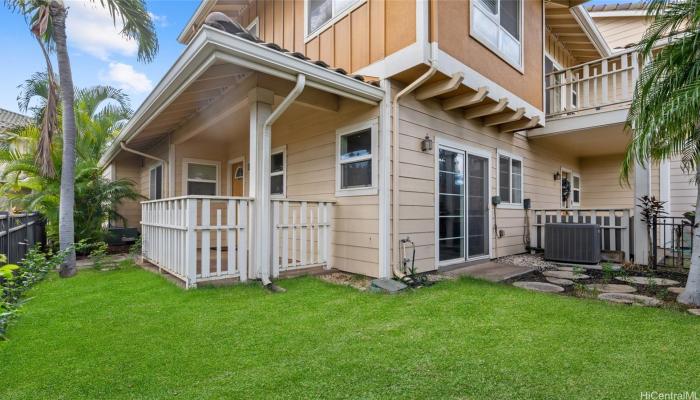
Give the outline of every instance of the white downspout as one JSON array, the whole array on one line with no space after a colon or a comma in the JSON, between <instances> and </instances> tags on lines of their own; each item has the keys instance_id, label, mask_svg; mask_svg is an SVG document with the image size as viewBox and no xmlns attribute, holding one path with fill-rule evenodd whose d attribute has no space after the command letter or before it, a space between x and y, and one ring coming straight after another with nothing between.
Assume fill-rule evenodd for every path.
<instances>
[{"instance_id":1,"label":"white downspout","mask_svg":"<svg viewBox=\"0 0 700 400\"><path fill-rule=\"evenodd\" d=\"M410 93L424 83L436 73L437 69L437 63L433 52L430 61L430 69L394 96L392 104L392 130L393 156L392 169L393 179L392 191L393 195L392 208L392 233L393 249L392 270L394 275L398 278L402 278L406 275L399 270L400 260L399 231L399 167L400 163L399 138L399 100L404 96Z\"/></svg>"},{"instance_id":2,"label":"white downspout","mask_svg":"<svg viewBox=\"0 0 700 400\"><path fill-rule=\"evenodd\" d=\"M164 159L130 148L125 145L124 141L120 142L120 146L124 151L128 152L147 158L157 161L160 161L163 165L163 171L169 171L169 162ZM169 186L168 188L169 192L170 190ZM170 183L167 185L170 186Z\"/></svg>"},{"instance_id":3,"label":"white downspout","mask_svg":"<svg viewBox=\"0 0 700 400\"><path fill-rule=\"evenodd\" d=\"M263 156L263 168L262 179L260 183L262 195L260 199L256 199L258 203L257 207L261 207L261 221L257 221L263 240L257 245L262 245L262 243L271 243L270 198L270 182L269 178L270 174L271 162L269 155L271 144L271 128L273 123L283 114L302 92L306 83L305 75L299 74L296 81L296 85L273 112L268 117L263 126L263 143L262 148L263 154L268 156ZM263 285L268 286L271 284L269 276L271 255L270 253L263 255L261 262L261 278Z\"/></svg>"}]
</instances>

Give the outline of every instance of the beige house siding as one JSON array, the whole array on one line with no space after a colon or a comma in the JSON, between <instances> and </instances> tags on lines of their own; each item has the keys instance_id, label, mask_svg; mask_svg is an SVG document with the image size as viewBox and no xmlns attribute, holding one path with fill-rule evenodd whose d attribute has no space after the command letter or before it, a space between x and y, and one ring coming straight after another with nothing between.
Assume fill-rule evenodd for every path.
<instances>
[{"instance_id":1,"label":"beige house siding","mask_svg":"<svg viewBox=\"0 0 700 400\"><path fill-rule=\"evenodd\" d=\"M688 211L693 211L697 200L697 188L693 181L695 177L683 170L681 161L679 157L671 158L670 165L671 214L675 216L679 216Z\"/></svg>"},{"instance_id":2,"label":"beige house siding","mask_svg":"<svg viewBox=\"0 0 700 400\"><path fill-rule=\"evenodd\" d=\"M400 110L400 212L401 218L399 232L401 238L408 236L416 243L416 265L419 270L430 270L436 268L435 249L435 157L437 142L429 154L420 151L420 143L427 133L434 140L438 136L461 142L469 148L490 152L490 196L497 195L496 178L497 171L496 154L500 150L523 157L523 198L531 198L533 208L559 208L559 182L553 180L553 174L562 167L578 171L578 163L575 158L566 156L554 150L543 147L519 134L499 133L496 129L483 127L480 120L465 120L460 112L444 112L438 102L432 101L421 102L410 96L403 100ZM498 207L497 212L496 226L506 234L492 242L496 248L492 256L503 256L525 252L523 240L525 211L521 209L510 209Z\"/></svg>"},{"instance_id":3,"label":"beige house siding","mask_svg":"<svg viewBox=\"0 0 700 400\"><path fill-rule=\"evenodd\" d=\"M630 185L623 185L620 181L620 167L623 157L622 153L617 155L611 155L581 158L582 200L581 208L634 208L634 190L633 188L634 178L633 174L629 179Z\"/></svg>"},{"instance_id":4,"label":"beige house siding","mask_svg":"<svg viewBox=\"0 0 700 400\"><path fill-rule=\"evenodd\" d=\"M112 178L116 179L127 179L131 181L135 184L135 188L140 194L140 183L141 161L140 157L131 155L123 155L120 159L112 164L113 172ZM127 201L122 202L117 208L117 212L125 218L127 227L135 227L140 229L141 211L139 203L135 201ZM122 226L122 221L115 221L116 225Z\"/></svg>"},{"instance_id":5,"label":"beige house siding","mask_svg":"<svg viewBox=\"0 0 700 400\"><path fill-rule=\"evenodd\" d=\"M601 33L607 42L611 49L616 50L622 49L631 44L637 43L642 37L650 21L645 16L619 16L617 17L594 17L593 19Z\"/></svg>"}]
</instances>

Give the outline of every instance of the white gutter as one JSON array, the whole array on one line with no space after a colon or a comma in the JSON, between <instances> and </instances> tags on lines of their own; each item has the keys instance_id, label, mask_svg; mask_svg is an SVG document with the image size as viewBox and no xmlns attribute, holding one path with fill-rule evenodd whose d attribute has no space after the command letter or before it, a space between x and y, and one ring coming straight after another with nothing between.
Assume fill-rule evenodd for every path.
<instances>
[{"instance_id":1,"label":"white gutter","mask_svg":"<svg viewBox=\"0 0 700 400\"><path fill-rule=\"evenodd\" d=\"M393 111L392 115L393 157L393 191L392 211L393 225L392 229L393 239L393 252L392 269L395 276L399 278L406 276L399 270L400 260L399 231L399 192L399 167L400 163L399 134L399 100L404 96L410 93L424 83L437 72L437 64L431 56L430 65L430 69L394 96L392 105Z\"/></svg>"},{"instance_id":2,"label":"white gutter","mask_svg":"<svg viewBox=\"0 0 700 400\"><path fill-rule=\"evenodd\" d=\"M113 144L101 159L100 164L108 164L116 155L119 149L118 142L128 142L139 133L140 129L151 121L210 66L222 61L291 81L301 74L306 76L306 86L355 100L375 105L383 99L385 93L382 89L299 59L208 26L203 26L191 41L177 60L134 114Z\"/></svg>"},{"instance_id":3,"label":"white gutter","mask_svg":"<svg viewBox=\"0 0 700 400\"><path fill-rule=\"evenodd\" d=\"M261 176L263 177L260 182L261 197L256 203L258 219L259 222L257 232L259 232L259 237L256 246L260 246L264 243L271 243L270 198L270 180L266 178L270 176L271 161L269 156L269 152L271 147L271 128L274 123L289 107L299 96L302 92L306 84L306 77L302 74L298 74L295 86L279 105L268 117L263 125L263 141L262 145L263 153L263 167ZM261 270L261 279L264 286L269 287L272 283L269 278L270 270L269 260L271 259L270 254L261 254L260 260Z\"/></svg>"},{"instance_id":4,"label":"white gutter","mask_svg":"<svg viewBox=\"0 0 700 400\"><path fill-rule=\"evenodd\" d=\"M124 142L120 142L120 146L122 150L141 156L147 158L162 162L163 163L167 165L167 161L161 158L160 158L134 149L128 148Z\"/></svg>"}]
</instances>

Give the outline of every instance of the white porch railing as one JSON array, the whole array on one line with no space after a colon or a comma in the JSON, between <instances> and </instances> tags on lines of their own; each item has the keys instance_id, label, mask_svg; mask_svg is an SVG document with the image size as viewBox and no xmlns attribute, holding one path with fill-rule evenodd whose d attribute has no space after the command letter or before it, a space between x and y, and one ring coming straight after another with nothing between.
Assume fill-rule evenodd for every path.
<instances>
[{"instance_id":1,"label":"white porch railing","mask_svg":"<svg viewBox=\"0 0 700 400\"><path fill-rule=\"evenodd\" d=\"M631 209L532 209L531 213L530 228L530 242L532 248L544 249L545 237L545 223L591 223L601 225L601 250L623 252L625 262L630 260L630 223Z\"/></svg>"},{"instance_id":2,"label":"white porch railing","mask_svg":"<svg viewBox=\"0 0 700 400\"><path fill-rule=\"evenodd\" d=\"M248 256L247 233L249 199L237 197L207 196L185 196L181 197L142 202L142 255L148 261L184 281L187 287L195 286L198 282L229 278L238 278L242 281L247 280Z\"/></svg>"},{"instance_id":3,"label":"white porch railing","mask_svg":"<svg viewBox=\"0 0 700 400\"><path fill-rule=\"evenodd\" d=\"M586 111L592 111L607 108L621 107L632 100L635 85L642 65L641 58L635 50L619 53L609 57L578 65L570 68L552 72L545 76L546 92L546 118L564 117L570 115L577 115Z\"/></svg>"},{"instance_id":4,"label":"white porch railing","mask_svg":"<svg viewBox=\"0 0 700 400\"><path fill-rule=\"evenodd\" d=\"M272 219L273 223L272 236L272 268L273 277L278 277L280 272L317 266L329 267L329 261L331 257L331 236L332 202L319 201L273 200Z\"/></svg>"}]
</instances>

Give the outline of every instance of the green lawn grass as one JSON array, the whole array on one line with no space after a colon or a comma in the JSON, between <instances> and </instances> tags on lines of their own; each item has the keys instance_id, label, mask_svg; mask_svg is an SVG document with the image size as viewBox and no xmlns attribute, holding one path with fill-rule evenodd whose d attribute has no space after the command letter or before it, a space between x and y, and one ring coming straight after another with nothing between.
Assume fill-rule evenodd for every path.
<instances>
[{"instance_id":1,"label":"green lawn grass","mask_svg":"<svg viewBox=\"0 0 700 400\"><path fill-rule=\"evenodd\" d=\"M271 295L255 284L184 291L157 275L132 267L110 272L81 271L77 277L65 280L53 276L32 291L19 319L10 327L8 341L0 343L0 399L81 398L334 398L599 399L639 399L641 391L700 391L700 318L669 310L610 305L597 301L534 293L512 287L465 279L395 296L366 293L328 284L311 277L279 281L289 291Z\"/></svg>"}]
</instances>

